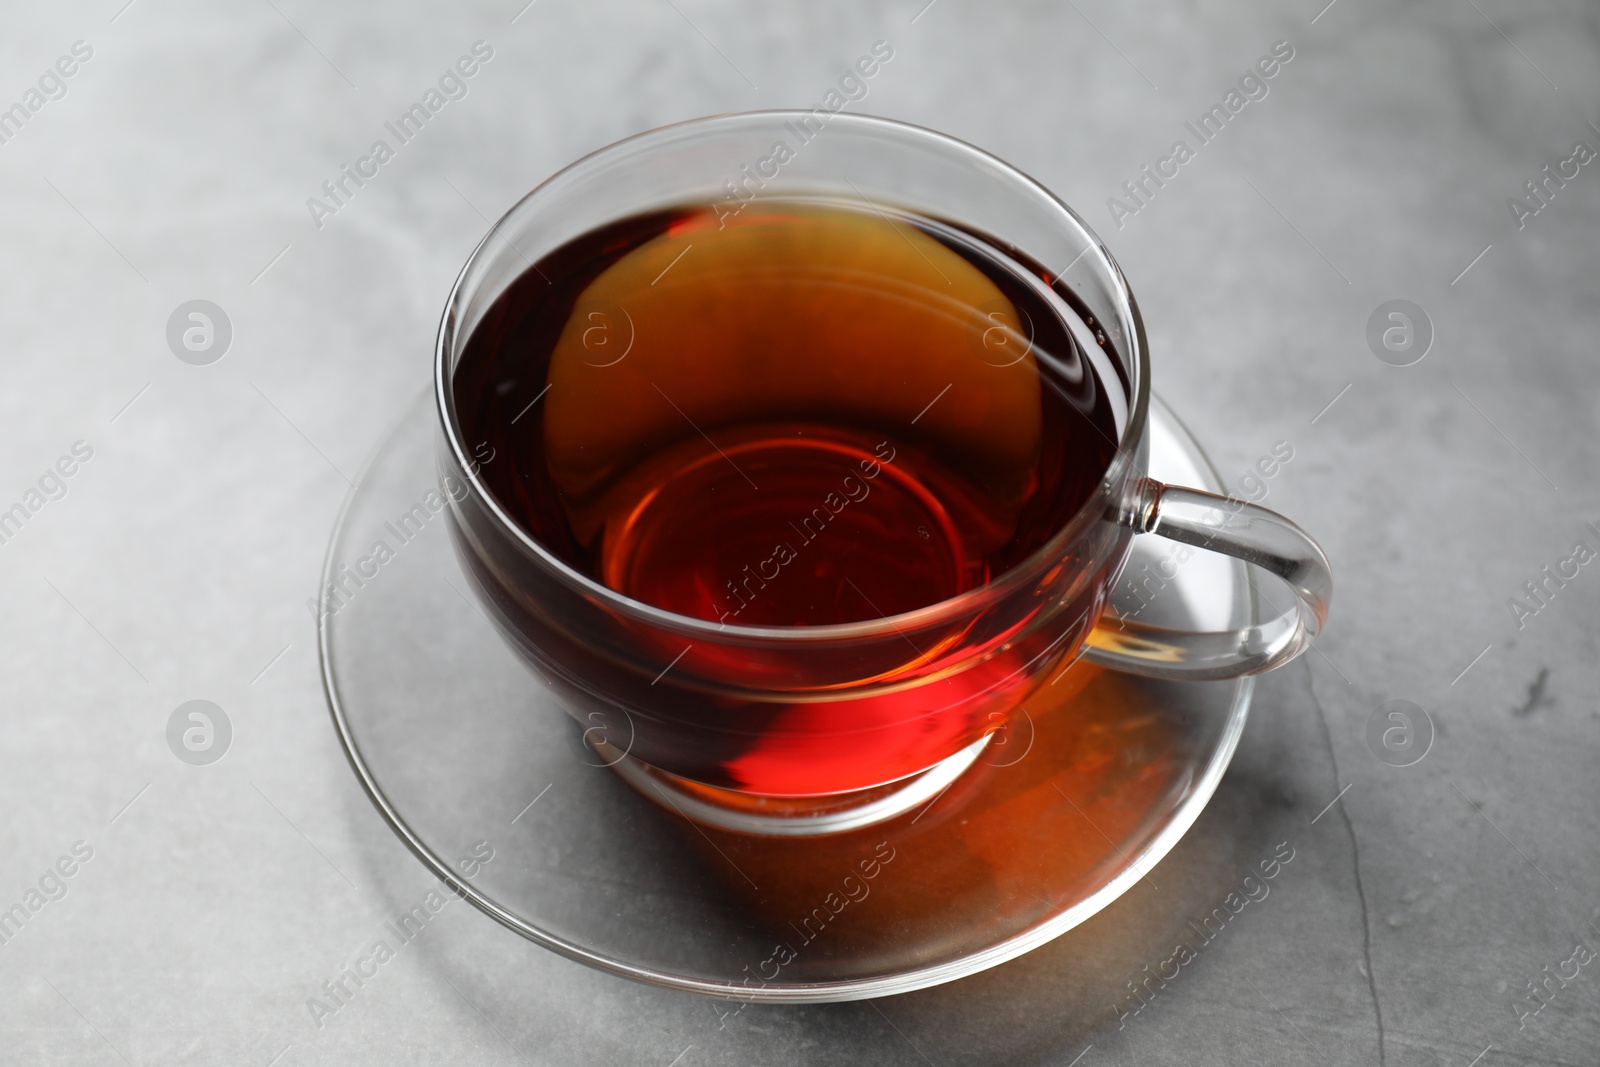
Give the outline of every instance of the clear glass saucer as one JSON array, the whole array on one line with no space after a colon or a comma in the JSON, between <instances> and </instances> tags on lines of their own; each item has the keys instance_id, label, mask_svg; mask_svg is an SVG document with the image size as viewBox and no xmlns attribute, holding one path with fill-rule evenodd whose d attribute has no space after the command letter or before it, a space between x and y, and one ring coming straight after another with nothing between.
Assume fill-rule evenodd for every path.
<instances>
[{"instance_id":1,"label":"clear glass saucer","mask_svg":"<svg viewBox=\"0 0 1600 1067\"><path fill-rule=\"evenodd\" d=\"M906 992L974 974L1034 949L1093 916L1145 875L1188 830L1222 778L1247 719L1253 680L1177 684L1119 675L1081 661L1041 688L968 770L927 804L877 826L820 837L759 837L702 826L638 795L589 745L540 680L506 645L475 602L452 547L434 462L437 421L430 394L423 394L369 459L333 530L323 578L320 648L325 689L338 735L363 787L392 829L433 874L510 930L565 956L630 979L748 1002L838 1002ZM1115 601L1120 610L1165 625L1222 630L1256 621L1254 590L1244 564L1145 535L1137 537ZM1163 402L1152 400L1149 474L1162 480L1222 492L1220 481L1197 443Z\"/></svg>"}]
</instances>

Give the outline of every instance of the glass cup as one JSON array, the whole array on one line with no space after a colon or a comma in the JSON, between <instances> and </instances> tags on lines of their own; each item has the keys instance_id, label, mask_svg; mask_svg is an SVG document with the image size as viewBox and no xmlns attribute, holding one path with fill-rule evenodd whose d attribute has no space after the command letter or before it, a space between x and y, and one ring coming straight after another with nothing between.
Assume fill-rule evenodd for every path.
<instances>
[{"instance_id":1,"label":"glass cup","mask_svg":"<svg viewBox=\"0 0 1600 1067\"><path fill-rule=\"evenodd\" d=\"M1121 271L1083 220L1030 177L970 145L920 127L859 115L775 111L719 116L652 130L597 151L551 177L508 211L471 254L451 293L438 335L435 380L441 430L438 459L457 549L492 620L577 722L594 763L612 766L643 793L687 816L730 829L767 834L814 834L848 830L892 817L938 794L966 769L1030 692L1083 656L1110 668L1167 679L1214 680L1258 673L1286 664L1311 644L1325 617L1332 584L1326 558L1307 533L1277 513L1244 501L1155 482L1146 476L1150 373L1145 326ZM1114 395L1116 452L1086 503L1037 550L985 584L948 599L883 619L819 626L744 626L675 614L623 595L570 566L513 521L480 478L475 442L464 440L451 383L466 342L498 296L544 254L592 230L634 215L696 202L725 214L766 198L832 198L940 218L1011 245L1050 273L1044 282L1075 300L1114 372L1099 376ZM1182 632L1115 615L1106 606L1136 533L1150 533L1245 560L1274 574L1288 587L1288 608L1262 624L1232 631Z\"/></svg>"}]
</instances>

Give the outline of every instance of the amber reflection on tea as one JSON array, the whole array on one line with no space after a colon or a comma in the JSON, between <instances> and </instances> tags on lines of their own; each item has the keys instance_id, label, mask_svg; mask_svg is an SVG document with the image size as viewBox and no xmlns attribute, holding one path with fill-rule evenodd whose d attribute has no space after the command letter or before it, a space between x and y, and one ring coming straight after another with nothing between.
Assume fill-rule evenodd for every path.
<instances>
[{"instance_id":1,"label":"amber reflection on tea","mask_svg":"<svg viewBox=\"0 0 1600 1067\"><path fill-rule=\"evenodd\" d=\"M723 219L689 210L633 219L567 246L512 288L479 328L455 374L456 399L468 440L486 440L514 461L485 471L493 490L517 521L569 563L630 597L680 614L741 626L804 626L869 620L914 610L973 588L1025 557L1077 510L1110 461L1115 433L1103 391L1049 379L1047 353L1073 352L1077 341L1040 286L954 227L836 206L779 203Z\"/></svg>"}]
</instances>

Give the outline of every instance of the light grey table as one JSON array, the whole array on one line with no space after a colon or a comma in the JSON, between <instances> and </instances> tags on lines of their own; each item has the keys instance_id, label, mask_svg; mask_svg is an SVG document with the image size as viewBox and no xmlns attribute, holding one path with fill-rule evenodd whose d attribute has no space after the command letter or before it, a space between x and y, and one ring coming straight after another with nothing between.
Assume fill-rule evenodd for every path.
<instances>
[{"instance_id":1,"label":"light grey table","mask_svg":"<svg viewBox=\"0 0 1600 1067\"><path fill-rule=\"evenodd\" d=\"M1583 543L1600 550L1599 375L1600 163L1568 163L1576 141L1600 150L1600 10L1574 0L1207 4L905 2L786 4L700 0L343 6L264 0L221 6L157 0L100 0L84 6L12 5L0 18L0 107L24 107L0 132L0 308L6 335L0 407L0 505L29 511L0 547L5 742L0 750L0 909L22 903L27 919L0 947L0 1061L9 1064L937 1064L1594 1064L1600 1056L1600 971L1573 948L1600 945L1596 678L1600 565L1581 565L1539 605L1523 589ZM306 604L347 478L426 377L435 322L451 278L492 217L573 157L648 126L710 112L814 103L878 39L896 51L857 108L933 126L978 143L1040 177L1098 226L1133 281L1152 331L1157 383L1232 477L1283 440L1295 450L1266 499L1320 535L1337 572L1336 610L1317 652L1265 681L1236 763L1198 825L1149 879L1087 925L1038 952L976 979L875 1004L742 1010L629 984L562 961L458 904L320 1028L306 1007L366 931L425 892L429 881L361 796L329 729ZM479 39L494 55L434 120L334 214L315 220L307 202ZM1207 912L1282 841L1297 850L1292 865L1136 1017L1111 1014L1130 982L1171 955L1166 931ZM1279 40L1294 58L1163 186L1119 212L1107 201L1164 155ZM226 758L200 768L174 758L165 731L175 707L213 700L233 724ZM233 326L225 358L195 367L168 350L167 319L190 299L215 301ZM1394 298L1423 307L1433 336L1425 359L1397 368L1368 348L1368 317ZM1434 737L1421 762L1394 768L1367 742L1368 719L1391 699L1425 708Z\"/></svg>"}]
</instances>

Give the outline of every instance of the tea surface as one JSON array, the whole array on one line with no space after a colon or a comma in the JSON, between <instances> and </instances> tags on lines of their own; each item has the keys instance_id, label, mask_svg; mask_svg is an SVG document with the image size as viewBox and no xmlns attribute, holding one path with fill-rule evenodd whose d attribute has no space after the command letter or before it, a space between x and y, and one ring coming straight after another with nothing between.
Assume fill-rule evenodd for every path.
<instances>
[{"instance_id":1,"label":"tea surface","mask_svg":"<svg viewBox=\"0 0 1600 1067\"><path fill-rule=\"evenodd\" d=\"M566 564L634 599L680 614L741 626L808 626L869 620L915 610L983 584L1037 550L1081 508L1114 456L1124 385L1098 347L1107 341L1062 284L1009 249L940 221L829 201L761 201L722 221L698 206L630 218L564 244L532 266L483 314L453 374L454 400L465 440L494 449L479 475L511 518Z\"/></svg>"}]
</instances>

